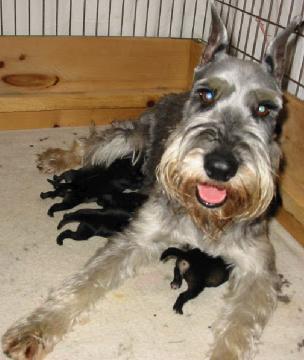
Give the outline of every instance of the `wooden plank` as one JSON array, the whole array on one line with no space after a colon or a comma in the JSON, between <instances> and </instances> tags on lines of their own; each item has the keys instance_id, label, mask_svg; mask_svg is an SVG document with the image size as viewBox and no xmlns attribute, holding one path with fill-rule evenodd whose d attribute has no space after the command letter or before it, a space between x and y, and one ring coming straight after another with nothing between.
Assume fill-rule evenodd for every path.
<instances>
[{"instance_id":1,"label":"wooden plank","mask_svg":"<svg viewBox=\"0 0 304 360\"><path fill-rule=\"evenodd\" d=\"M193 80L193 73L195 68L199 63L201 56L205 46L203 43L197 40L196 41L192 41L190 49L189 58L188 77L188 87L191 88Z\"/></svg>"},{"instance_id":2,"label":"wooden plank","mask_svg":"<svg viewBox=\"0 0 304 360\"><path fill-rule=\"evenodd\" d=\"M26 111L20 112L0 113L0 130L15 130L22 129L45 128L55 127L78 126L88 126L93 122L97 125L102 125L107 124L115 120L132 119L136 119L140 113L144 112L144 108L121 108L119 109L103 109L81 110L64 110L42 111Z\"/></svg>"},{"instance_id":3,"label":"wooden plank","mask_svg":"<svg viewBox=\"0 0 304 360\"><path fill-rule=\"evenodd\" d=\"M281 179L280 185L284 208L294 216L298 221L304 225L304 162L303 158L304 150L304 144L303 140L304 136L304 124L303 120L304 108L304 102L289 94L285 94L286 102L286 111L287 109L286 119L283 125L283 130L281 140L282 147L285 159L285 165Z\"/></svg>"},{"instance_id":4,"label":"wooden plank","mask_svg":"<svg viewBox=\"0 0 304 360\"><path fill-rule=\"evenodd\" d=\"M187 82L190 40L182 40L141 38L63 37L36 37L0 37L1 54L0 61L0 94L57 93L83 93L115 89L142 89L165 88L186 88ZM29 81L20 81L8 81L8 75L12 79L13 74L15 77L28 75ZM48 80L37 83L32 79L43 76Z\"/></svg>"},{"instance_id":5,"label":"wooden plank","mask_svg":"<svg viewBox=\"0 0 304 360\"><path fill-rule=\"evenodd\" d=\"M293 215L288 212L283 208L280 208L277 213L275 217L286 230L303 246L304 246L304 228L303 224L298 221L297 220Z\"/></svg>"},{"instance_id":6,"label":"wooden plank","mask_svg":"<svg viewBox=\"0 0 304 360\"><path fill-rule=\"evenodd\" d=\"M0 37L1 54L0 61L0 129L16 129L54 126L87 125L91 120L92 114L99 114L106 117L97 120L97 124L106 123L118 118L134 117L145 108L156 102L164 94L183 91L187 86L187 79L191 41L185 40L123 38L43 37Z\"/></svg>"},{"instance_id":7,"label":"wooden plank","mask_svg":"<svg viewBox=\"0 0 304 360\"><path fill-rule=\"evenodd\" d=\"M17 94L0 94L0 106L1 112L32 111L42 111L68 109L83 109L106 108L110 109L115 108L143 108L156 101L162 96L171 92L179 92L183 89L163 88L165 89L151 89L149 90L145 89L113 90L107 90L92 92L53 93Z\"/></svg>"},{"instance_id":8,"label":"wooden plank","mask_svg":"<svg viewBox=\"0 0 304 360\"><path fill-rule=\"evenodd\" d=\"M296 173L294 174L293 168L287 165L281 177L280 184L280 191L284 208L289 212L300 222L304 225L304 193L303 189L297 181ZM292 155L288 154L286 156L287 158Z\"/></svg>"}]
</instances>

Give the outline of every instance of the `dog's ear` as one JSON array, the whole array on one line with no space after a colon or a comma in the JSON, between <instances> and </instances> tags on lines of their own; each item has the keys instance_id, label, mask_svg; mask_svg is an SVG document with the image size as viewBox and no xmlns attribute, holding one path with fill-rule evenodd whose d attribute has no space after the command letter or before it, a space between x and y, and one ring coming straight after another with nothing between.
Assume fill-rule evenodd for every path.
<instances>
[{"instance_id":1,"label":"dog's ear","mask_svg":"<svg viewBox=\"0 0 304 360\"><path fill-rule=\"evenodd\" d=\"M204 65L212 61L217 57L221 56L225 54L228 46L228 37L226 28L223 22L218 14L216 9L213 3L211 3L211 8L212 22L211 29L208 41L208 45L207 45L203 54L202 55L200 65Z\"/></svg>"},{"instance_id":2,"label":"dog's ear","mask_svg":"<svg viewBox=\"0 0 304 360\"><path fill-rule=\"evenodd\" d=\"M291 34L295 31L297 27L303 24L301 16L296 16L288 26L275 37L272 39L267 48L262 62L265 67L266 67L267 71L273 75L279 85L281 86L282 80L285 70L288 40Z\"/></svg>"}]
</instances>

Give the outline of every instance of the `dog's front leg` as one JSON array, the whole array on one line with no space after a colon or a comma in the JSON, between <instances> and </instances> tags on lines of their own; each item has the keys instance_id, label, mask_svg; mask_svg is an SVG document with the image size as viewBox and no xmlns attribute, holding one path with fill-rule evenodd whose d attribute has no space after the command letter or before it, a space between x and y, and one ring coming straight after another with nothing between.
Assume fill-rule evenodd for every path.
<instances>
[{"instance_id":1,"label":"dog's front leg","mask_svg":"<svg viewBox=\"0 0 304 360\"><path fill-rule=\"evenodd\" d=\"M69 330L83 312L88 310L109 290L117 287L124 280L134 275L139 267L158 259L166 244L159 243L160 234L156 225L159 211L151 211L151 207L147 202L138 217L123 234L120 234L113 238L105 248L99 250L80 272L66 280L61 287L51 293L45 303L30 314L13 325L4 335L2 339L3 351L13 359L24 360L41 360Z\"/></svg>"},{"instance_id":2,"label":"dog's front leg","mask_svg":"<svg viewBox=\"0 0 304 360\"><path fill-rule=\"evenodd\" d=\"M277 292L279 285L279 281L274 264L274 255L272 247L265 235L261 248L245 249L243 254L241 248L237 252L235 266L230 276L228 292L225 298L226 303L220 316L214 327L215 341L210 358L212 360L235 360L252 359L254 355L255 346L265 326L273 312L276 306L277 300Z\"/></svg>"}]
</instances>

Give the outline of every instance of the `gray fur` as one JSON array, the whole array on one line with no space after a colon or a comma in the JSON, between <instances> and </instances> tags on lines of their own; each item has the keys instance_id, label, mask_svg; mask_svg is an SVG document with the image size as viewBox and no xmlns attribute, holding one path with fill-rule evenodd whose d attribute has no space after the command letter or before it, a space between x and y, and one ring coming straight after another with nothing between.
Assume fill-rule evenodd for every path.
<instances>
[{"instance_id":1,"label":"gray fur","mask_svg":"<svg viewBox=\"0 0 304 360\"><path fill-rule=\"evenodd\" d=\"M117 287L127 278L134 275L139 267L159 259L161 252L169 246L180 246L187 243L215 256L221 256L234 266L230 278L225 307L214 327L215 340L209 354L201 355L213 360L251 359L254 355L256 342L276 305L279 280L275 268L274 252L267 235L267 208L274 197L280 156L280 151L274 135L278 112L282 106L282 95L276 78L267 68L255 63L239 60L225 54L221 41L226 41L225 28L213 11L213 32L211 44L207 47L208 61L202 63L196 68L192 90L188 93L166 96L154 108L147 111L135 122L117 123L92 136L86 143L87 152L84 159L86 163L109 163L127 153L133 153L134 162L139 153L145 156L144 170L149 180L146 185L151 197L143 206L127 230L117 236L104 248L100 249L81 271L66 280L62 286L52 292L43 305L16 323L3 335L2 342L3 350L14 359L42 359L71 328L81 314L89 309L109 290ZM205 165L206 156L216 150L223 154L232 154L238 165L236 174L228 181L222 182L209 178ZM209 209L199 203L195 194L196 184L205 182L217 185L227 190L227 201L217 208ZM211 84L217 86L215 103L206 107L202 102L201 89ZM273 107L265 118L256 116L256 109L262 100L271 101Z\"/></svg>"}]
</instances>

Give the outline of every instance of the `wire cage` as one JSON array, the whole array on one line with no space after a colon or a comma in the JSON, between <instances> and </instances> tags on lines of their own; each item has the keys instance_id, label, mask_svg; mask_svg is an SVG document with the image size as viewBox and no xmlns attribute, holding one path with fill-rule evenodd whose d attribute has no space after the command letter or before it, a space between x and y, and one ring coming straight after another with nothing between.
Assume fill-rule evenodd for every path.
<instances>
[{"instance_id":1,"label":"wire cage","mask_svg":"<svg viewBox=\"0 0 304 360\"><path fill-rule=\"evenodd\" d=\"M0 23L1 35L84 36L120 36L143 37L160 37L194 39L200 39L207 41L210 26L210 0L0 0ZM304 14L304 0L213 0L231 35L230 51L240 58L249 58L260 62L266 46L270 38L287 25L294 15ZM293 64L286 74L287 90L299 98L304 100L304 34L299 32L294 55Z\"/></svg>"}]
</instances>

